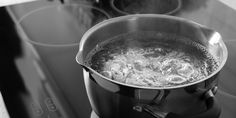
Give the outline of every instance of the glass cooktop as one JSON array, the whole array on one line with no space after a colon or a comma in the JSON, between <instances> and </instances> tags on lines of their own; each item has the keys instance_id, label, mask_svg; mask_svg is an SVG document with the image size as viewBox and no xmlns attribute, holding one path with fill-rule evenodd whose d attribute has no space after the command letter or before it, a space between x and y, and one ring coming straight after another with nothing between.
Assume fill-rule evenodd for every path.
<instances>
[{"instance_id":1,"label":"glass cooktop","mask_svg":"<svg viewBox=\"0 0 236 118\"><path fill-rule=\"evenodd\" d=\"M220 74L219 84L218 89L216 97L220 104L222 108L222 110L220 118L236 118L236 111L235 113L236 105L236 62L235 64L236 56L236 2L230 3L226 2L222 2L218 0L182 0L182 5L173 15L191 20L204 25L217 31L221 34L224 41L225 42L229 52L228 59L225 65ZM23 13L29 12L45 5L38 1L30 3L11 6L9 8L16 20L18 20L25 14ZM99 1L95 0L90 4L85 3L78 0L66 0L70 4L85 4L93 6L102 9L110 15L110 17L116 17L117 14L114 14L109 6L105 0L101 0ZM76 94L76 92L67 93L67 96L70 96L70 94ZM86 114L83 118L90 117L90 114ZM73 100L70 105L74 106L73 102L77 102ZM70 91L70 87L63 87L69 89L65 91ZM52 29L50 33L56 33ZM80 110L74 110L80 114ZM47 16L52 18L55 15ZM83 106L88 106L88 101L87 103ZM55 12L56 8L51 12ZM221 0L224 1L230 1L228 0ZM41 27L45 27L42 24ZM86 112L91 112L90 110ZM94 117L94 114L91 116ZM51 25L53 26L53 22ZM92 1L94 0L87 0ZM59 27L62 28L64 27ZM33 30L35 29L30 29ZM75 108L77 107L72 107Z\"/></svg>"}]
</instances>

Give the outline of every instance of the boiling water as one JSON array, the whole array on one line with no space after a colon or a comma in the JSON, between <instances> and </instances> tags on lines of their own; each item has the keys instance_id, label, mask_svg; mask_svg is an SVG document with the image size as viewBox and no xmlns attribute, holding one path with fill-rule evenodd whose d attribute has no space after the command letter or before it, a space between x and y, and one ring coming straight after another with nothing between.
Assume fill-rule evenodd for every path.
<instances>
[{"instance_id":1,"label":"boiling water","mask_svg":"<svg viewBox=\"0 0 236 118\"><path fill-rule=\"evenodd\" d=\"M87 60L86 64L101 74L109 78L123 83L141 86L162 87L167 87L191 83L202 79L210 75L213 71L217 69L218 64L213 57L207 51L202 45L195 43L191 41L187 38L172 34L153 32L139 32L123 34L112 38L105 41L97 45L87 56Z\"/></svg>"}]
</instances>

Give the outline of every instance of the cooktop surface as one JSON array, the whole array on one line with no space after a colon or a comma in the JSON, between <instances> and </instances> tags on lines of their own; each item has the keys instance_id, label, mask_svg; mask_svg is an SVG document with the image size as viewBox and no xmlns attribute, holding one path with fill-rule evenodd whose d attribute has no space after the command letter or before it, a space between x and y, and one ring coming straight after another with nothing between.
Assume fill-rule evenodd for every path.
<instances>
[{"instance_id":1,"label":"cooktop surface","mask_svg":"<svg viewBox=\"0 0 236 118\"><path fill-rule=\"evenodd\" d=\"M220 77L218 85L218 90L216 94L216 98L221 106L222 110L220 118L236 118L236 111L235 113L236 106L236 65L235 61L236 59L236 3L226 4L218 0L182 0L182 6L172 15L185 18L196 22L206 26L217 31L221 34L224 41L228 49L228 59L225 65L221 71L219 77ZM12 6L11 8L13 15L15 12L16 20L18 20L21 18L20 14L23 15L19 12L26 10L31 11L26 7L32 4L30 3L24 5L18 6ZM106 0L101 0L99 4L85 4L94 6L104 10L111 17L116 17L116 14L113 14L112 10L106 6L107 4L106 2L102 2ZM44 23L39 27L44 27L58 28L58 26L52 26L58 24L50 21L50 24ZM56 14L50 16L44 17L40 16L36 18L44 18L46 19L51 17L55 17ZM60 9L52 9L52 13L54 12L59 13ZM55 30L51 30L50 33L55 33L59 35ZM37 6L37 4L42 4L39 2L35 2L33 6ZM83 118L90 117L90 113L83 117ZM80 106L89 106L87 101L85 104ZM65 96L70 96L70 94L76 94L72 92L71 93L67 92L69 93ZM94 112L91 116L92 117L96 118ZM61 30L65 29L67 26L63 26ZM82 3L74 2L76 4L80 4ZM71 91L69 87L68 90L63 91ZM45 12L50 13L46 9ZM75 110L79 114L80 111ZM38 15L43 15L41 14L35 14ZM87 112L91 112L93 111L87 111ZM70 100L73 102L77 102ZM44 29L47 30L47 28ZM82 19L85 20L87 19ZM64 87L59 87L62 88Z\"/></svg>"}]
</instances>

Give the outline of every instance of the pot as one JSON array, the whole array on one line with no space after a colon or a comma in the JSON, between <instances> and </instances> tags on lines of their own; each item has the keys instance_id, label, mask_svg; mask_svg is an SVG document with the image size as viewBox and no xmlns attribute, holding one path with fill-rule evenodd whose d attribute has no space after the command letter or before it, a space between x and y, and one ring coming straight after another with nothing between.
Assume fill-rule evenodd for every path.
<instances>
[{"instance_id":1,"label":"pot","mask_svg":"<svg viewBox=\"0 0 236 118\"><path fill-rule=\"evenodd\" d=\"M124 117L129 118L137 117L139 118L151 116L158 118L201 118L205 117L214 118L219 116L221 110L214 96L217 90L218 76L227 59L228 54L227 49L219 33L197 23L181 18L172 16L152 14L134 15L130 15L113 18L100 23L96 25L86 32L82 38L80 44L79 51L76 57L77 62L83 67L84 80L87 92L92 108L97 115L102 118L120 118ZM99 43L118 35L130 32L135 32L138 31L153 31L171 33L176 33L185 37L189 37L188 39L205 47L210 54L219 62L219 67L211 74L205 78L195 82L187 84L169 87L145 87L126 84L112 80L100 74L85 64L85 58L90 51Z\"/></svg>"}]
</instances>

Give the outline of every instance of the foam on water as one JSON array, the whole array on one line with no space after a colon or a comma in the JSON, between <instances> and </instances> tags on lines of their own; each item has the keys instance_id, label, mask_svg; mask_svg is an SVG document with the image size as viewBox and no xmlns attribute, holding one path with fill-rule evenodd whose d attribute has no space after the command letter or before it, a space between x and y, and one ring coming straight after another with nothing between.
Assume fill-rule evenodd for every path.
<instances>
[{"instance_id":1,"label":"foam on water","mask_svg":"<svg viewBox=\"0 0 236 118\"><path fill-rule=\"evenodd\" d=\"M86 63L92 68L103 75L111 79L121 82L134 85L143 86L151 86L155 87L172 86L185 84L197 81L206 77L212 73L218 67L218 63L215 60L207 51L202 45L195 43L184 37L179 36L174 34L170 34L150 31L151 32L139 32L123 34L112 38L105 41L99 44L88 55L86 60L88 60Z\"/></svg>"}]
</instances>

